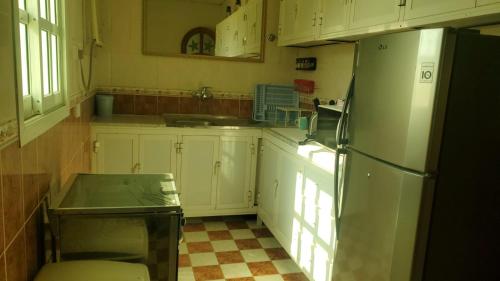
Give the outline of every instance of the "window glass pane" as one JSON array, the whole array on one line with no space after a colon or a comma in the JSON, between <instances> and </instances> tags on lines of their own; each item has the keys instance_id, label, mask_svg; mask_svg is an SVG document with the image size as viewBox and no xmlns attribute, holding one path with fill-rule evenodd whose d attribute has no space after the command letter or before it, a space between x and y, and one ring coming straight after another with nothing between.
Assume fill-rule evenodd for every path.
<instances>
[{"instance_id":1,"label":"window glass pane","mask_svg":"<svg viewBox=\"0 0 500 281\"><path fill-rule=\"evenodd\" d=\"M55 93L59 92L58 70L58 53L57 36L51 34L51 47L52 73L52 87L53 93Z\"/></svg>"},{"instance_id":2,"label":"window glass pane","mask_svg":"<svg viewBox=\"0 0 500 281\"><path fill-rule=\"evenodd\" d=\"M39 1L40 5L39 4L40 12L40 17L44 18L42 19L47 19L47 13L46 0L41 0Z\"/></svg>"},{"instance_id":3,"label":"window glass pane","mask_svg":"<svg viewBox=\"0 0 500 281\"><path fill-rule=\"evenodd\" d=\"M41 53L42 59L41 57L42 67L42 80L43 88L42 86L44 96L46 96L50 94L49 81L49 63L48 42L48 33L42 29L41 34Z\"/></svg>"},{"instance_id":4,"label":"window glass pane","mask_svg":"<svg viewBox=\"0 0 500 281\"><path fill-rule=\"evenodd\" d=\"M19 5L19 9L26 10L25 3L25 1L24 0L20 0L18 1Z\"/></svg>"},{"instance_id":5,"label":"window glass pane","mask_svg":"<svg viewBox=\"0 0 500 281\"><path fill-rule=\"evenodd\" d=\"M56 10L56 1L54 0L50 0L50 19L51 23L56 24L56 15L57 17Z\"/></svg>"},{"instance_id":6,"label":"window glass pane","mask_svg":"<svg viewBox=\"0 0 500 281\"><path fill-rule=\"evenodd\" d=\"M30 93L29 87L28 64L28 58L27 53L28 55L27 33L27 28L25 24L21 23L20 24L20 49L21 69L22 91L23 96L28 96Z\"/></svg>"}]
</instances>

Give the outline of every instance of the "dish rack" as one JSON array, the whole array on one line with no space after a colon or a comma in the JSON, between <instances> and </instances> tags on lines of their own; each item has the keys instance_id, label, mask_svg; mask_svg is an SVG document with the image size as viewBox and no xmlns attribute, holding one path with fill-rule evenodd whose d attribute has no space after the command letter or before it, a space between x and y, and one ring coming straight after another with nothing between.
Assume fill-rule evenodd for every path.
<instances>
[{"instance_id":1,"label":"dish rack","mask_svg":"<svg viewBox=\"0 0 500 281\"><path fill-rule=\"evenodd\" d=\"M257 84L255 91L255 96L253 110L253 120L258 121L283 122L293 120L295 120L298 116L293 116L283 111L279 111L278 108L299 108L299 94L295 91L294 86L283 86L275 85Z\"/></svg>"}]
</instances>

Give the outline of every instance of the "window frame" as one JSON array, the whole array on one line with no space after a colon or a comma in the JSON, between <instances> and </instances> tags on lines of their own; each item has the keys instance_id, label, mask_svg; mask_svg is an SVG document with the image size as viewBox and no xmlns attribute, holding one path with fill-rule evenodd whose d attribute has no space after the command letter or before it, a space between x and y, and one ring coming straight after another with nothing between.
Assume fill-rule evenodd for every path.
<instances>
[{"instance_id":1,"label":"window frame","mask_svg":"<svg viewBox=\"0 0 500 281\"><path fill-rule=\"evenodd\" d=\"M40 0L12 0L14 7L13 19L16 68L16 84L17 88L19 135L21 147L44 133L69 116L70 107L67 91L68 87L65 75L67 71L66 9L65 0L53 0L56 4L56 24L51 23L50 0L44 0L47 7L47 20L41 17L39 8ZM27 25L27 46L28 75L29 95L23 96L23 82L21 58L20 29L20 23ZM42 30L47 31L47 50L49 95L44 95L43 90L42 49L41 42ZM58 91L53 91L52 51L51 34L57 35L57 71ZM19 1L24 1L26 10L20 10Z\"/></svg>"}]
</instances>

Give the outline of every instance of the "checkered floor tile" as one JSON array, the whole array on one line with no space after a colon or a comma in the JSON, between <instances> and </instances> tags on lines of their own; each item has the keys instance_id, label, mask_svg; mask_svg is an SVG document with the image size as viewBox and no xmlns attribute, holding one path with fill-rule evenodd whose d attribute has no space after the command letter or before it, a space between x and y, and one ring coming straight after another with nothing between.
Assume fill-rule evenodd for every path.
<instances>
[{"instance_id":1,"label":"checkered floor tile","mask_svg":"<svg viewBox=\"0 0 500 281\"><path fill-rule=\"evenodd\" d=\"M265 226L258 226L254 217L224 217L220 218L188 219L188 223L184 227L184 239L179 248L179 281L197 281L220 280L243 281L308 281L307 277L303 274L299 268L290 258L286 252Z\"/></svg>"}]
</instances>

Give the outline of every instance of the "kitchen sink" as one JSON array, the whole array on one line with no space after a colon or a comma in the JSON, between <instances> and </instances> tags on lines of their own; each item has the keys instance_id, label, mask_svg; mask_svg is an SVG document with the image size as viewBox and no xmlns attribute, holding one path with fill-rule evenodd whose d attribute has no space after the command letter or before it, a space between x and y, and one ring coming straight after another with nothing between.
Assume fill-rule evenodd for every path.
<instances>
[{"instance_id":1,"label":"kitchen sink","mask_svg":"<svg viewBox=\"0 0 500 281\"><path fill-rule=\"evenodd\" d=\"M220 116L200 115L184 115L168 114L163 116L167 127L253 127L260 123L251 120L245 119L241 119L233 117Z\"/></svg>"},{"instance_id":2,"label":"kitchen sink","mask_svg":"<svg viewBox=\"0 0 500 281\"><path fill-rule=\"evenodd\" d=\"M213 122L206 120L192 120L188 119L184 120L183 119L179 120L175 120L172 122L167 122L167 126L184 127L204 127L213 126L214 124Z\"/></svg>"}]
</instances>

